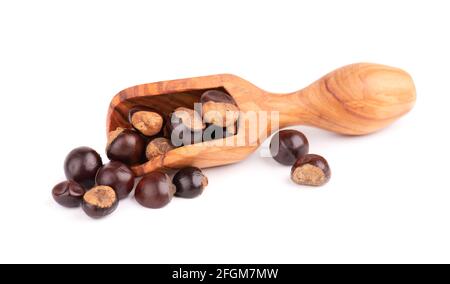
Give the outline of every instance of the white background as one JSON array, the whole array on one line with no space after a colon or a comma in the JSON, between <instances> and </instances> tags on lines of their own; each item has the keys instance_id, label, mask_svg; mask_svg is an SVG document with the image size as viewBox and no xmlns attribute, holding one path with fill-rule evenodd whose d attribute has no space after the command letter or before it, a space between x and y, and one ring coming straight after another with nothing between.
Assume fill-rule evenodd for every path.
<instances>
[{"instance_id":1,"label":"white background","mask_svg":"<svg viewBox=\"0 0 450 284\"><path fill-rule=\"evenodd\" d=\"M450 49L448 28L450 24L448 1L227 1L19 1L0 1L0 94L2 131L0 143L0 262L77 263L119 262L134 263L409 263L450 262L449 111ZM327 158L333 170L332 180L325 187L314 189L294 185L289 179L290 170L256 153L244 162L230 166L206 170L210 183L204 195L194 200L175 200L164 209L151 210L141 207L131 198L121 203L116 213L101 221L92 221L79 210L67 210L54 203L50 193L53 185L64 179L62 164L65 156L73 147L88 145L103 152L105 141L105 116L111 97L122 89L140 83L220 73L236 74L271 92L289 92L302 88L335 68L355 62L375 62L403 68L415 78L418 97L417 105L412 112L384 131L365 137L350 138L311 128L299 127L309 138L312 152L321 154Z\"/></svg>"}]
</instances>

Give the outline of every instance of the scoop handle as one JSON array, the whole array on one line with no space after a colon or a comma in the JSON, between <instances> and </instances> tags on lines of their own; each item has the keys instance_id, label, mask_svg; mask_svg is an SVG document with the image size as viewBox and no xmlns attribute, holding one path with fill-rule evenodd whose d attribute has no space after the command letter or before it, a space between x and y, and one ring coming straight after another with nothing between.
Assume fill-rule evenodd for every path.
<instances>
[{"instance_id":1,"label":"scoop handle","mask_svg":"<svg viewBox=\"0 0 450 284\"><path fill-rule=\"evenodd\" d=\"M411 110L415 103L416 97L415 87L411 75L400 69L376 64L360 63L343 67L328 74L303 90L284 95L268 94L264 104L272 110L279 111L280 117L280 127L303 124L313 126L347 135L364 135L380 130L393 122Z\"/></svg>"}]
</instances>

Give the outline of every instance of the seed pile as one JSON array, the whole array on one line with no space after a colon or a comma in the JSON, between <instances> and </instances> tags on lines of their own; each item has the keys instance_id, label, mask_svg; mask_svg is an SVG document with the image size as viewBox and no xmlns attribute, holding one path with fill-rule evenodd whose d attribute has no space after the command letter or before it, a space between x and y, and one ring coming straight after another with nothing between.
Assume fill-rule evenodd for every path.
<instances>
[{"instance_id":1,"label":"seed pile","mask_svg":"<svg viewBox=\"0 0 450 284\"><path fill-rule=\"evenodd\" d=\"M222 139L237 134L239 114L239 110L233 98L227 93L216 90L207 90L200 98L202 108L200 112L196 110L184 107L177 108L168 117L156 110L143 106L137 106L131 109L128 116L130 128L117 128L109 133L106 150L110 162L103 164L101 157L96 151L88 147L80 147L71 151L65 159L64 168L67 180L56 185L52 191L53 199L62 206L72 208L81 207L86 214L93 218L102 218L114 212L118 206L120 200L125 199L135 190L135 200L144 207L156 209L166 206L174 196L184 198L194 198L200 195L208 184L208 179L199 168L189 167L181 169L171 178L167 173L159 171L152 172L138 180L130 167L166 155L169 151L179 147L216 139ZM309 154L309 143L305 135L296 130L282 130L273 137L270 146L271 154L276 161L284 165L292 166L291 175L292 180L300 185L319 186L325 184L330 178L331 172L327 162L322 156Z\"/></svg>"}]
</instances>

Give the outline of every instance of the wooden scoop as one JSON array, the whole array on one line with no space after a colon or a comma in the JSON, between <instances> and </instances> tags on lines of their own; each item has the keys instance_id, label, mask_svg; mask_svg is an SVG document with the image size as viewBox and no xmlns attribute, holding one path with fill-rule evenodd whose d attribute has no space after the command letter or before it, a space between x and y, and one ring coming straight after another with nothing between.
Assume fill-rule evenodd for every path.
<instances>
[{"instance_id":1,"label":"wooden scoop","mask_svg":"<svg viewBox=\"0 0 450 284\"><path fill-rule=\"evenodd\" d=\"M412 109L416 98L414 83L409 74L399 69L381 65L361 63L343 67L334 71L302 90L287 94L275 94L264 91L245 80L233 75L225 74L145 84L131 87L122 91L114 97L109 108L107 120L107 132L112 131L118 127L131 128L128 119L128 113L131 108L140 105L149 106L167 114L181 106L192 108L194 103L199 102L201 94L206 90L213 89L225 90L234 98L241 112L238 135L221 140L215 140L177 148L144 164L133 167L134 172L140 176L158 169L174 169L190 166L204 168L229 164L241 161L257 149L260 144L273 132L281 128L294 125L309 125L347 135L363 135L377 131L387 126ZM265 121L260 119L258 127L262 130L255 135L250 133L250 128L256 128L249 115L260 111L271 112L279 112L279 120L271 116Z\"/></svg>"}]
</instances>

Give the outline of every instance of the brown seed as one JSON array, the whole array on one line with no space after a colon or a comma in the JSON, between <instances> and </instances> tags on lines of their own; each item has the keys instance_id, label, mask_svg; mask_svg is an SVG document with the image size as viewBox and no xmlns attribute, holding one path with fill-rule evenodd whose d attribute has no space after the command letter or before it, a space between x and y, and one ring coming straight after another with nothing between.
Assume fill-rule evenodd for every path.
<instances>
[{"instance_id":1,"label":"brown seed","mask_svg":"<svg viewBox=\"0 0 450 284\"><path fill-rule=\"evenodd\" d=\"M176 191L175 187L172 183L169 176L167 174L157 171L148 174L141 179L136 188L135 197L139 204L145 207L150 208L161 208L167 205L171 200Z\"/></svg>"},{"instance_id":2,"label":"brown seed","mask_svg":"<svg viewBox=\"0 0 450 284\"><path fill-rule=\"evenodd\" d=\"M163 127L164 121L163 117L159 113L151 111L143 110L138 111L134 112L130 115L130 122L134 128L146 136L153 136L159 133Z\"/></svg>"},{"instance_id":3,"label":"brown seed","mask_svg":"<svg viewBox=\"0 0 450 284\"><path fill-rule=\"evenodd\" d=\"M80 147L71 151L67 156L64 162L64 167L65 173L67 180L71 180L75 181L81 185L86 189L91 188L95 183L95 176L98 170L102 165L102 160L99 154L94 150L88 147Z\"/></svg>"},{"instance_id":4,"label":"brown seed","mask_svg":"<svg viewBox=\"0 0 450 284\"><path fill-rule=\"evenodd\" d=\"M119 161L127 165L133 165L139 163L143 160L145 153L145 140L142 135L133 130L129 129L119 128L109 133L108 145L106 150L108 158L113 161Z\"/></svg>"},{"instance_id":5,"label":"brown seed","mask_svg":"<svg viewBox=\"0 0 450 284\"><path fill-rule=\"evenodd\" d=\"M296 183L301 185L318 186L323 185L328 182L331 176L331 171L329 167L328 163L322 156L311 154L309 154L302 157L296 162L292 168L291 173L291 179Z\"/></svg>"},{"instance_id":6,"label":"brown seed","mask_svg":"<svg viewBox=\"0 0 450 284\"><path fill-rule=\"evenodd\" d=\"M109 186L114 189L119 199L123 199L127 197L131 192L134 187L135 181L135 176L131 169L126 165L120 162L115 161L111 161L98 170L96 177L96 184L99 185Z\"/></svg>"},{"instance_id":7,"label":"brown seed","mask_svg":"<svg viewBox=\"0 0 450 284\"><path fill-rule=\"evenodd\" d=\"M201 117L199 113L194 110L182 107L178 108L172 113L171 118L167 126L169 130L172 145L176 146L189 145L203 142L202 141L202 131L206 126L203 122Z\"/></svg>"},{"instance_id":8,"label":"brown seed","mask_svg":"<svg viewBox=\"0 0 450 284\"><path fill-rule=\"evenodd\" d=\"M148 160L152 160L154 158L158 156L164 155L169 151L175 148L171 143L169 139L162 137L158 138L156 138L151 141L147 146L146 151L146 156Z\"/></svg>"},{"instance_id":9,"label":"brown seed","mask_svg":"<svg viewBox=\"0 0 450 284\"><path fill-rule=\"evenodd\" d=\"M198 196L202 193L204 189L208 184L208 179L199 168L191 167L181 169L173 178L173 183L176 188L176 196L186 198L193 198Z\"/></svg>"},{"instance_id":10,"label":"brown seed","mask_svg":"<svg viewBox=\"0 0 450 284\"><path fill-rule=\"evenodd\" d=\"M107 146L110 146L113 141L123 132L125 131L125 129L120 127L119 127L114 130L109 132L108 135Z\"/></svg>"},{"instance_id":11,"label":"brown seed","mask_svg":"<svg viewBox=\"0 0 450 284\"><path fill-rule=\"evenodd\" d=\"M118 199L114 189L108 186L97 186L86 192L83 198L82 207L85 213L89 216L93 218L100 218L108 215L115 211L118 205Z\"/></svg>"},{"instance_id":12,"label":"brown seed","mask_svg":"<svg viewBox=\"0 0 450 284\"><path fill-rule=\"evenodd\" d=\"M208 124L203 133L203 141L207 141L219 139L223 139L228 137L236 135L237 131L236 130L236 126L232 125L229 126L224 128L224 127L219 126L212 124Z\"/></svg>"},{"instance_id":13,"label":"brown seed","mask_svg":"<svg viewBox=\"0 0 450 284\"><path fill-rule=\"evenodd\" d=\"M79 207L82 201L85 190L82 186L74 181L66 181L58 184L54 187L52 191L52 195L55 201L62 206L70 208L74 208Z\"/></svg>"},{"instance_id":14,"label":"brown seed","mask_svg":"<svg viewBox=\"0 0 450 284\"><path fill-rule=\"evenodd\" d=\"M205 126L199 113L192 109L189 109L184 107L180 107L176 109L172 115L172 121L175 121L175 127L180 124L183 124L183 126L190 130L194 132L198 131L202 131L205 127Z\"/></svg>"},{"instance_id":15,"label":"brown seed","mask_svg":"<svg viewBox=\"0 0 450 284\"><path fill-rule=\"evenodd\" d=\"M270 151L273 158L278 162L284 165L288 165L292 166L297 160L308 153L309 149L309 143L305 135L299 131L293 130L287 129L289 130L282 130L275 134L272 139L270 145Z\"/></svg>"},{"instance_id":16,"label":"brown seed","mask_svg":"<svg viewBox=\"0 0 450 284\"><path fill-rule=\"evenodd\" d=\"M228 94L224 92L216 90L211 90L204 93L201 98L203 117L205 123L213 124L218 126L225 127L235 124L239 117L239 109L236 104L233 98Z\"/></svg>"}]
</instances>

